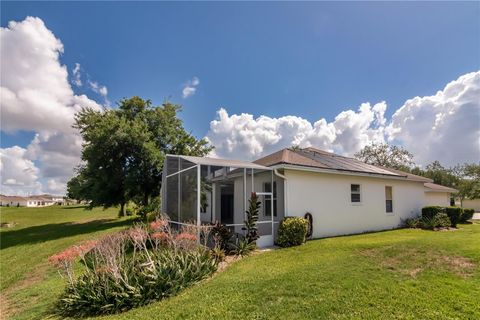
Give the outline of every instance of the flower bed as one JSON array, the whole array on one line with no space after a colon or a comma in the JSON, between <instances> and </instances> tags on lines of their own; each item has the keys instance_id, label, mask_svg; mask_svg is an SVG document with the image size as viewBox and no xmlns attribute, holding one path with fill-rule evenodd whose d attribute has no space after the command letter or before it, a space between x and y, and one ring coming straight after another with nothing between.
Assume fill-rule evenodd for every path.
<instances>
[{"instance_id":1,"label":"flower bed","mask_svg":"<svg viewBox=\"0 0 480 320\"><path fill-rule=\"evenodd\" d=\"M116 313L153 302L175 294L187 287L211 275L217 270L218 262L207 247L197 242L197 234L208 232L206 228L199 230L190 226L173 233L166 219L159 219L146 226L136 226L124 231L109 235L97 241L90 241L70 248L51 257L49 261L61 271L61 275L66 279L67 286L56 305L57 312L62 316L87 316ZM75 276L73 265L78 259L84 267L81 275Z\"/></svg>"}]
</instances>

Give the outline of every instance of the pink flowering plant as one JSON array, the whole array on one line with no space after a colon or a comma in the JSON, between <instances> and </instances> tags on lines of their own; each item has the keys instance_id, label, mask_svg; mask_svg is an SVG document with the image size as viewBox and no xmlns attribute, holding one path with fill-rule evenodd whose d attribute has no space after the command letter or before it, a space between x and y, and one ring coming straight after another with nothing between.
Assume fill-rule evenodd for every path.
<instances>
[{"instance_id":1,"label":"pink flowering plant","mask_svg":"<svg viewBox=\"0 0 480 320\"><path fill-rule=\"evenodd\" d=\"M50 257L49 262L60 270L62 275L67 281L67 286L56 306L57 313L64 317L81 317L122 312L175 294L184 288L209 276L217 269L218 261L211 255L210 250L199 242L199 237L203 238L208 230L192 226L185 226L177 231L171 230L168 221L165 217L160 217L146 225L136 225L126 230L107 235L95 241L88 241L72 247ZM72 272L77 261L83 266L83 272L77 276Z\"/></svg>"}]
</instances>

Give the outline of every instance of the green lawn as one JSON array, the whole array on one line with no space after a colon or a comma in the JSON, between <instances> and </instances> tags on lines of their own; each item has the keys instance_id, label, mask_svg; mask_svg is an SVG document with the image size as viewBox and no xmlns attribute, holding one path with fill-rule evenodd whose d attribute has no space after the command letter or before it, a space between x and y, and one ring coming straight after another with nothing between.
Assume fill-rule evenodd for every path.
<instances>
[{"instance_id":1,"label":"green lawn","mask_svg":"<svg viewBox=\"0 0 480 320\"><path fill-rule=\"evenodd\" d=\"M10 314L12 318L23 319L36 319L44 317L55 298L62 291L64 283L57 273L48 263L48 257L72 245L98 236L106 232L122 228L130 224L130 220L117 218L117 209L102 210L96 209L89 211L80 206L54 206L41 208L1 208L0 221L14 223L14 228L1 228L0 235L0 263L1 281L0 285L2 313Z\"/></svg>"},{"instance_id":2,"label":"green lawn","mask_svg":"<svg viewBox=\"0 0 480 320\"><path fill-rule=\"evenodd\" d=\"M170 299L121 314L100 318L105 320L122 319L259 319L276 318L291 319L480 319L480 224L468 224L455 231L438 232L418 230L399 230L310 241L301 247L264 252L234 263L224 271ZM46 257L82 239L95 237L102 232L122 227L125 221L90 221L96 219L114 218L115 211L85 212L79 209L64 210L34 209L12 209L2 211L2 221L17 221L18 227L1 232L2 248L1 253L2 285L10 301L18 300L15 318L41 318L47 316L46 311L61 291L63 283L46 263ZM75 220L84 228L65 223ZM25 277L32 285L25 285Z\"/></svg>"}]
</instances>

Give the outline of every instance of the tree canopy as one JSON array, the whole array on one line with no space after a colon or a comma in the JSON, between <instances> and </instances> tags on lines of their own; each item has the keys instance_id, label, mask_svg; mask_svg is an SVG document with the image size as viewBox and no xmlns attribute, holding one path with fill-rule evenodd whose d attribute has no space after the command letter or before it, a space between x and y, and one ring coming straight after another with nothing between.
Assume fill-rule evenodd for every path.
<instances>
[{"instance_id":1,"label":"tree canopy","mask_svg":"<svg viewBox=\"0 0 480 320\"><path fill-rule=\"evenodd\" d=\"M442 165L440 161L436 160L429 164L423 169L415 165L413 159L413 155L402 147L392 146L385 144L373 144L366 147L359 152L355 154L356 158L370 164L401 170L432 179L434 183L460 190L456 196L462 200L466 198L471 199L480 198L480 163L472 163L458 164L454 167L447 168Z\"/></svg>"},{"instance_id":2,"label":"tree canopy","mask_svg":"<svg viewBox=\"0 0 480 320\"><path fill-rule=\"evenodd\" d=\"M401 170L408 170L414 164L413 159L413 155L408 151L402 147L392 145L384 144L378 144L374 143L364 147L361 151L357 152L354 156L358 159L369 164L391 168Z\"/></svg>"},{"instance_id":3,"label":"tree canopy","mask_svg":"<svg viewBox=\"0 0 480 320\"><path fill-rule=\"evenodd\" d=\"M74 127L78 129L84 141L82 152L83 163L77 170L77 175L68 182L68 195L73 198L91 201L91 206L102 206L107 207L120 205L122 215L126 203L132 201L138 204L147 205L152 197L159 196L163 163L166 154L179 154L199 156L205 155L212 149L204 139L199 140L185 130L182 121L177 117L181 107L168 102L164 103L160 106L152 106L152 102L136 96L128 99L122 99L118 104L118 108L105 111L97 111L90 109L84 109L76 115Z\"/></svg>"}]
</instances>

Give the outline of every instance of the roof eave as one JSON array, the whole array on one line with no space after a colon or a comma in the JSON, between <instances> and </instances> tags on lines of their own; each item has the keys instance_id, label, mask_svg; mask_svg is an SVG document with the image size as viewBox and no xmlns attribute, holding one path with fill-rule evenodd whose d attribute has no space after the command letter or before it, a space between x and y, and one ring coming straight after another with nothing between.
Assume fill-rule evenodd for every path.
<instances>
[{"instance_id":1,"label":"roof eave","mask_svg":"<svg viewBox=\"0 0 480 320\"><path fill-rule=\"evenodd\" d=\"M397 175L392 175L377 173L362 172L358 171L346 170L338 169L324 168L309 166L299 165L295 165L287 163L277 163L277 164L269 166L275 169L280 169L278 168L286 169L315 172L336 174L358 176L381 178L393 179L398 180L418 182L424 183L426 182L422 180L412 179L407 177L409 176Z\"/></svg>"}]
</instances>

